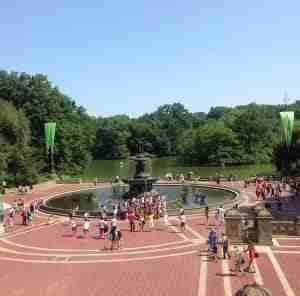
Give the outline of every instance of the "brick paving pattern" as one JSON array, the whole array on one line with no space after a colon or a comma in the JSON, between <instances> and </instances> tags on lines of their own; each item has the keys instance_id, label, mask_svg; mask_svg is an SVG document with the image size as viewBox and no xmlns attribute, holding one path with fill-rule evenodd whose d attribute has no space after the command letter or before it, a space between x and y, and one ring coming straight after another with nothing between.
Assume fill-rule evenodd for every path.
<instances>
[{"instance_id":1,"label":"brick paving pattern","mask_svg":"<svg viewBox=\"0 0 300 296\"><path fill-rule=\"evenodd\" d=\"M128 223L120 222L124 238L124 244L121 250L112 251L103 249L108 242L95 238L96 230L93 226L88 238L82 238L80 229L76 238L71 235L70 227L59 219L52 225L47 225L47 215L39 213L34 217L33 226L22 226L19 219L14 228L0 237L0 295L37 296L87 295L126 296L144 295L148 296L207 296L233 295L243 284L260 282L276 296L300 296L299 266L300 262L300 240L296 238L276 238L278 244L275 248L257 247L260 256L256 260L256 274L237 274L231 271L233 267L231 260L219 260L215 263L208 260L206 250L207 227L201 214L187 217L188 226L185 233L180 233L178 222L175 218L169 218L173 227L165 228L162 222L158 223L153 231L141 233L130 233ZM78 189L93 185L61 185L49 184L45 186L38 186L24 197L26 203L57 193ZM243 189L241 183L230 182L225 185L241 189L242 203L247 204L254 203L254 187ZM294 216L300 206L292 207L288 197L286 207ZM5 196L5 202L11 202L17 197L12 192ZM210 223L215 223L212 215ZM221 226L219 232L224 231Z\"/></svg>"}]
</instances>

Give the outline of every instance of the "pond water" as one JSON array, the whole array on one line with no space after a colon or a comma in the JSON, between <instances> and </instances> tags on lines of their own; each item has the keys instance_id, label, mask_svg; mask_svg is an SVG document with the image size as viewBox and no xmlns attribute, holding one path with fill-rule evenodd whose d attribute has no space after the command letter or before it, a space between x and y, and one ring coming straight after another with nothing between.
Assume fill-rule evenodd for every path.
<instances>
[{"instance_id":1,"label":"pond water","mask_svg":"<svg viewBox=\"0 0 300 296\"><path fill-rule=\"evenodd\" d=\"M234 175L239 177L261 175L268 175L275 174L275 170L274 166L270 164L250 165L232 166L223 168L219 167L195 166L185 166L178 164L175 157L167 157L163 158L153 158L147 162L146 169L150 175L160 177L164 176L168 173L176 174L181 173L187 174L187 173L192 171L195 175L204 177L215 176L217 172L224 176ZM118 175L123 178L126 178L133 175L134 171L134 165L132 161L126 160L94 160L84 173L82 177L85 180L93 180L97 177L102 178L113 178Z\"/></svg>"},{"instance_id":2,"label":"pond water","mask_svg":"<svg viewBox=\"0 0 300 296\"><path fill-rule=\"evenodd\" d=\"M182 203L183 207L188 209L205 207L206 205L211 206L220 205L233 200L235 196L233 192L225 190L209 188L204 186L197 186L197 188L189 186L154 185L154 190L167 197L167 207L171 209L178 207L178 200ZM68 194L48 201L47 205L54 208L65 209L71 210L78 206L80 211L97 211L103 204L110 210L112 206L122 200L122 194L127 191L127 187L124 186L120 187L114 187L101 188L94 190L90 190L82 191L79 193ZM207 196L195 202L195 196L202 196ZM186 199L183 203L183 191L186 191Z\"/></svg>"}]
</instances>

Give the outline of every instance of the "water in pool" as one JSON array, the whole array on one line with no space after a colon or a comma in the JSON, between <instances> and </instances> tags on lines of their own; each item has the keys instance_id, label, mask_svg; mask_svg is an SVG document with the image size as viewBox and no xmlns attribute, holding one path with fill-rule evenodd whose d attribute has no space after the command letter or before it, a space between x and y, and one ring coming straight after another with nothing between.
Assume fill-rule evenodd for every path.
<instances>
[{"instance_id":1,"label":"water in pool","mask_svg":"<svg viewBox=\"0 0 300 296\"><path fill-rule=\"evenodd\" d=\"M206 205L211 206L220 205L233 200L236 194L228 190L216 189L200 186L195 187L186 185L177 186L159 185L155 185L154 190L167 197L168 207L169 209L176 208L181 204L185 209L206 207ZM100 188L93 190L87 190L76 193L68 194L59 197L48 201L47 205L54 208L65 209L73 209L79 206L79 210L86 211L97 211L104 204L109 210L115 204L122 200L122 194L127 191L127 187L119 186L113 186L115 187ZM196 196L206 196L206 198L198 198L198 201L194 200Z\"/></svg>"}]
</instances>

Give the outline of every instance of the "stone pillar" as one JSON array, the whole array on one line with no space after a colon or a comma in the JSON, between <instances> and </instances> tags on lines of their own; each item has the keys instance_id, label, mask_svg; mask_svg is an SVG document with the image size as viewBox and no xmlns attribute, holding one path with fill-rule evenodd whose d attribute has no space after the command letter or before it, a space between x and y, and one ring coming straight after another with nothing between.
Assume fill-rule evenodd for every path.
<instances>
[{"instance_id":1,"label":"stone pillar","mask_svg":"<svg viewBox=\"0 0 300 296\"><path fill-rule=\"evenodd\" d=\"M257 218L256 216L257 222L257 237L258 241L257 243L261 245L273 245L272 238L272 218L273 220L271 213L266 209L260 209L257 213Z\"/></svg>"},{"instance_id":2,"label":"stone pillar","mask_svg":"<svg viewBox=\"0 0 300 296\"><path fill-rule=\"evenodd\" d=\"M237 209L231 209L227 211L226 210L225 219L225 229L226 235L232 244L233 243L241 243L243 242L242 229L243 231L242 224L242 217L240 213Z\"/></svg>"}]
</instances>

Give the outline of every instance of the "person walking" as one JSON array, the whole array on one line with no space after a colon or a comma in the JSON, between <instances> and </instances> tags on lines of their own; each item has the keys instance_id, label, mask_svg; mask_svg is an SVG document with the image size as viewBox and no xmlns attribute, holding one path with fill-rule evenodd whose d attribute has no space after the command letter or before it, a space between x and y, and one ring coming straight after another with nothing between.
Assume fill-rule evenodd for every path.
<instances>
[{"instance_id":1,"label":"person walking","mask_svg":"<svg viewBox=\"0 0 300 296\"><path fill-rule=\"evenodd\" d=\"M13 207L9 209L9 215L8 213L9 219L9 226L12 227L14 226L15 213L15 209Z\"/></svg>"},{"instance_id":2,"label":"person walking","mask_svg":"<svg viewBox=\"0 0 300 296\"><path fill-rule=\"evenodd\" d=\"M25 225L26 227L27 223L27 213L25 208L23 208L21 212L22 220L22 225Z\"/></svg>"},{"instance_id":3,"label":"person walking","mask_svg":"<svg viewBox=\"0 0 300 296\"><path fill-rule=\"evenodd\" d=\"M118 226L117 228L117 248L120 249L121 249L122 245L122 233L120 228Z\"/></svg>"},{"instance_id":4,"label":"person walking","mask_svg":"<svg viewBox=\"0 0 300 296\"><path fill-rule=\"evenodd\" d=\"M108 235L108 239L111 241L111 245L110 250L113 250L115 247L116 243L118 239L118 237L117 226L111 226L111 229Z\"/></svg>"},{"instance_id":5,"label":"person walking","mask_svg":"<svg viewBox=\"0 0 300 296\"><path fill-rule=\"evenodd\" d=\"M32 224L32 218L33 220L32 211L31 213L30 209L27 209L27 213L26 211L27 215L27 224L31 226Z\"/></svg>"},{"instance_id":6,"label":"person walking","mask_svg":"<svg viewBox=\"0 0 300 296\"><path fill-rule=\"evenodd\" d=\"M76 220L72 220L71 223L71 227L73 235L74 236L76 236L77 232L77 225L78 227Z\"/></svg>"},{"instance_id":7,"label":"person walking","mask_svg":"<svg viewBox=\"0 0 300 296\"><path fill-rule=\"evenodd\" d=\"M135 230L135 220L136 218L133 210L129 212L128 215L128 219L130 227L130 232L134 232Z\"/></svg>"},{"instance_id":8,"label":"person walking","mask_svg":"<svg viewBox=\"0 0 300 296\"><path fill-rule=\"evenodd\" d=\"M142 232L144 231L145 219L144 213L142 212L139 217L139 231Z\"/></svg>"},{"instance_id":9,"label":"person walking","mask_svg":"<svg viewBox=\"0 0 300 296\"><path fill-rule=\"evenodd\" d=\"M207 205L205 209L206 224L207 226L209 222L209 208Z\"/></svg>"},{"instance_id":10,"label":"person walking","mask_svg":"<svg viewBox=\"0 0 300 296\"><path fill-rule=\"evenodd\" d=\"M211 252L212 252L215 244L217 244L217 235L216 231L212 228L209 230L208 237L208 241L207 239L208 245L208 251Z\"/></svg>"},{"instance_id":11,"label":"person walking","mask_svg":"<svg viewBox=\"0 0 300 296\"><path fill-rule=\"evenodd\" d=\"M115 204L113 207L113 217L116 218L117 218L118 214L118 208Z\"/></svg>"},{"instance_id":12,"label":"person walking","mask_svg":"<svg viewBox=\"0 0 300 296\"><path fill-rule=\"evenodd\" d=\"M105 222L101 214L100 217L100 218L98 226L99 228L99 237L100 239L104 239L105 237Z\"/></svg>"},{"instance_id":13,"label":"person walking","mask_svg":"<svg viewBox=\"0 0 300 296\"><path fill-rule=\"evenodd\" d=\"M256 251L252 242L250 242L247 249L243 252L248 252L248 256L249 260L248 265L245 270L246 271L250 273L255 273L254 264L254 259L259 256L258 255L256 252Z\"/></svg>"},{"instance_id":14,"label":"person walking","mask_svg":"<svg viewBox=\"0 0 300 296\"><path fill-rule=\"evenodd\" d=\"M179 218L180 222L181 231L184 232L186 229L186 217L184 213L184 212L183 210L180 214Z\"/></svg>"},{"instance_id":15,"label":"person walking","mask_svg":"<svg viewBox=\"0 0 300 296\"><path fill-rule=\"evenodd\" d=\"M151 231L154 227L154 215L153 210L150 210L149 217L149 225Z\"/></svg>"},{"instance_id":16,"label":"person walking","mask_svg":"<svg viewBox=\"0 0 300 296\"><path fill-rule=\"evenodd\" d=\"M219 226L220 226L224 225L225 219L225 211L223 207L224 206L220 206L218 209L217 214L217 218Z\"/></svg>"},{"instance_id":17,"label":"person walking","mask_svg":"<svg viewBox=\"0 0 300 296\"><path fill-rule=\"evenodd\" d=\"M88 219L86 217L84 223L83 227L83 231L84 237L86 237L89 231L90 225L90 223Z\"/></svg>"},{"instance_id":18,"label":"person walking","mask_svg":"<svg viewBox=\"0 0 300 296\"><path fill-rule=\"evenodd\" d=\"M243 250L241 246L235 246L234 249L234 265L235 267L233 271L238 272L243 272L243 265L245 264L245 260L243 256Z\"/></svg>"},{"instance_id":19,"label":"person walking","mask_svg":"<svg viewBox=\"0 0 300 296\"><path fill-rule=\"evenodd\" d=\"M166 229L169 225L169 223L168 214L166 210L165 209L164 216L164 222Z\"/></svg>"},{"instance_id":20,"label":"person walking","mask_svg":"<svg viewBox=\"0 0 300 296\"><path fill-rule=\"evenodd\" d=\"M227 236L223 233L222 232L222 237L221 242L223 253L223 259L227 259L227 256L229 260L230 259L229 248L229 241Z\"/></svg>"},{"instance_id":21,"label":"person walking","mask_svg":"<svg viewBox=\"0 0 300 296\"><path fill-rule=\"evenodd\" d=\"M30 205L29 210L33 216L34 213L34 209L35 211L34 206L34 202L31 202Z\"/></svg>"}]
</instances>

